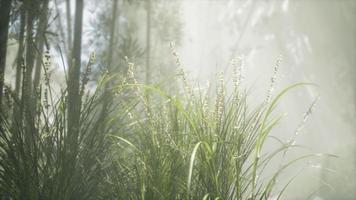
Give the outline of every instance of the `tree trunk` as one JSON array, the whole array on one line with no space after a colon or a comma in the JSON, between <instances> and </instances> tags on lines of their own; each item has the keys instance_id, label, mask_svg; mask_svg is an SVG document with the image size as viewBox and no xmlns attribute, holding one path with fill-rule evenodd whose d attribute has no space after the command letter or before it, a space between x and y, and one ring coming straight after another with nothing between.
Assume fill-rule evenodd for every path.
<instances>
[{"instance_id":1,"label":"tree trunk","mask_svg":"<svg viewBox=\"0 0 356 200\"><path fill-rule=\"evenodd\" d=\"M68 78L68 112L67 110L68 116L68 134L74 146L76 146L79 132L80 124L81 99L79 92L80 79L81 57L82 28L83 8L83 0L76 0L75 22L74 39L72 55L72 60L69 71Z\"/></svg>"},{"instance_id":2,"label":"tree trunk","mask_svg":"<svg viewBox=\"0 0 356 200\"><path fill-rule=\"evenodd\" d=\"M147 20L146 25L146 84L149 84L150 82L151 74L150 63L151 39L151 0L147 0L147 11L146 15Z\"/></svg>"},{"instance_id":3,"label":"tree trunk","mask_svg":"<svg viewBox=\"0 0 356 200\"><path fill-rule=\"evenodd\" d=\"M22 6L20 12L20 30L18 42L18 47L17 58L16 62L17 62L16 70L15 91L15 104L16 104L13 109L14 117L14 127L22 127L18 124L22 124L22 120L23 106L21 102L20 101L20 94L22 79L22 72L24 64L23 54L24 52L24 45L25 33L26 15L24 6Z\"/></svg>"},{"instance_id":4,"label":"tree trunk","mask_svg":"<svg viewBox=\"0 0 356 200\"><path fill-rule=\"evenodd\" d=\"M108 62L107 60L108 67L107 67L110 73L112 70L112 59L114 47L115 39L116 20L117 14L117 10L118 0L114 0L113 4L112 17L112 23L110 31L110 36L108 56Z\"/></svg>"},{"instance_id":5,"label":"tree trunk","mask_svg":"<svg viewBox=\"0 0 356 200\"><path fill-rule=\"evenodd\" d=\"M38 6L33 2L28 1L24 4L26 11L26 46L25 71L23 79L22 94L21 104L24 105L24 118L26 126L26 131L30 134L34 134L34 116L35 114L33 106L32 108L33 103L32 98L32 75L36 53L33 35L34 33L34 14L35 6Z\"/></svg>"},{"instance_id":6,"label":"tree trunk","mask_svg":"<svg viewBox=\"0 0 356 200\"><path fill-rule=\"evenodd\" d=\"M25 10L22 5L20 13L20 30L18 42L18 47L17 58L16 63L17 61L16 71L15 90L15 94L17 99L20 99L21 80L22 66L24 61L23 58L24 41L25 25L26 16L25 15Z\"/></svg>"},{"instance_id":7,"label":"tree trunk","mask_svg":"<svg viewBox=\"0 0 356 200\"><path fill-rule=\"evenodd\" d=\"M41 76L41 72L43 61L43 53L45 38L45 33L47 25L48 5L49 0L44 0L42 8L43 8L40 17L39 25L36 37L36 41L38 52L36 60L35 72L34 79L34 89L36 92L39 86ZM36 102L35 105L36 107Z\"/></svg>"},{"instance_id":8,"label":"tree trunk","mask_svg":"<svg viewBox=\"0 0 356 200\"><path fill-rule=\"evenodd\" d=\"M9 22L10 16L11 0L2 0L0 3L0 113L1 111L4 82L4 77L6 62L7 45L8 33Z\"/></svg>"},{"instance_id":9,"label":"tree trunk","mask_svg":"<svg viewBox=\"0 0 356 200\"><path fill-rule=\"evenodd\" d=\"M71 11L70 0L66 0L66 11L67 27L67 41L69 47L72 43L72 28L71 15Z\"/></svg>"},{"instance_id":10,"label":"tree trunk","mask_svg":"<svg viewBox=\"0 0 356 200\"><path fill-rule=\"evenodd\" d=\"M55 0L53 1L54 5L58 18L56 21L57 23L57 29L59 33L57 34L61 37L57 37L59 38L59 41L58 42L63 45L64 52L68 59L68 66L70 66L72 65L71 60L71 56L70 49L72 48L71 44L73 43L67 44L67 42L66 36L64 32L65 29L62 23L62 18L59 6L57 0Z\"/></svg>"},{"instance_id":11,"label":"tree trunk","mask_svg":"<svg viewBox=\"0 0 356 200\"><path fill-rule=\"evenodd\" d=\"M109 75L113 73L112 64L112 58L114 49L115 39L116 22L117 14L118 0L114 0L113 4L112 13L112 22L110 30L110 35L108 51L107 69ZM112 100L112 98L110 92L111 84L112 86L112 82L111 80L105 83L104 94L105 97L103 103L102 109L99 117L98 124L100 126L97 126L101 132L104 132L104 127L103 125L105 121L108 114L109 106Z\"/></svg>"}]
</instances>

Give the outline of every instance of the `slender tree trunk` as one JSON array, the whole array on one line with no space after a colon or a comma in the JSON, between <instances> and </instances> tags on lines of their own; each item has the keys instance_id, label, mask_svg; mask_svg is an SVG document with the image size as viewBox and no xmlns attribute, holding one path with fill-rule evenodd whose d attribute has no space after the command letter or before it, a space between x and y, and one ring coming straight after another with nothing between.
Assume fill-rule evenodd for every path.
<instances>
[{"instance_id":1,"label":"slender tree trunk","mask_svg":"<svg viewBox=\"0 0 356 200\"><path fill-rule=\"evenodd\" d=\"M115 41L115 34L116 24L117 12L118 0L114 0L113 4L112 17L112 23L110 31L109 49L108 54L108 59L107 63L108 65L107 67L110 73L112 70L112 59L114 47Z\"/></svg>"},{"instance_id":2,"label":"slender tree trunk","mask_svg":"<svg viewBox=\"0 0 356 200\"><path fill-rule=\"evenodd\" d=\"M18 47L17 58L16 62L17 62L16 70L15 91L15 98L16 104L13 109L14 117L14 122L13 127L21 127L20 124L22 124L22 117L23 109L24 109L22 104L20 101L20 93L22 80L22 76L24 63L23 55L24 51L25 28L26 20L26 15L24 6L22 6L20 12L20 30L18 42Z\"/></svg>"},{"instance_id":3,"label":"slender tree trunk","mask_svg":"<svg viewBox=\"0 0 356 200\"><path fill-rule=\"evenodd\" d=\"M36 41L38 52L36 60L35 72L34 79L34 89L36 92L39 86L41 76L41 72L43 61L43 53L45 38L45 33L47 25L48 6L49 0L44 0L42 8L44 8L41 10L43 10L40 17L39 25L36 37ZM36 102L35 105L36 107Z\"/></svg>"},{"instance_id":4,"label":"slender tree trunk","mask_svg":"<svg viewBox=\"0 0 356 200\"><path fill-rule=\"evenodd\" d=\"M25 10L22 5L20 13L20 30L18 42L17 62L16 71L15 90L15 94L17 99L21 99L20 98L21 80L22 66L24 63L23 56L24 50L23 52L24 46L25 27L25 23L26 18L25 14Z\"/></svg>"},{"instance_id":5,"label":"slender tree trunk","mask_svg":"<svg viewBox=\"0 0 356 200\"><path fill-rule=\"evenodd\" d=\"M36 52L36 50L34 47L35 44L33 35L34 33L34 15L33 11L34 11L33 3L28 1L26 7L27 5L26 11L27 15L26 22L27 26L26 27L27 31L26 38L26 64L25 62L26 68L26 78L25 76L26 83L25 87L27 87L25 96L27 99L25 100L28 100L31 95L32 89L32 75L34 64Z\"/></svg>"},{"instance_id":6,"label":"slender tree trunk","mask_svg":"<svg viewBox=\"0 0 356 200\"><path fill-rule=\"evenodd\" d=\"M113 73L112 64L112 58L114 49L115 39L116 22L118 6L118 0L114 0L113 4L112 13L111 23L109 44L108 51L107 69L109 75ZM104 98L102 110L100 115L99 118L98 122L100 126L99 130L104 131L104 127L103 125L105 121L108 114L109 106L112 100L112 98L110 94L110 90L112 83L111 79L110 81L106 82L104 90L104 94L105 98Z\"/></svg>"},{"instance_id":7,"label":"slender tree trunk","mask_svg":"<svg viewBox=\"0 0 356 200\"><path fill-rule=\"evenodd\" d=\"M79 132L80 124L81 99L79 92L80 79L81 57L82 28L83 12L83 0L76 0L75 22L74 39L72 55L72 63L69 70L68 79L68 133L75 147L77 142Z\"/></svg>"},{"instance_id":8,"label":"slender tree trunk","mask_svg":"<svg viewBox=\"0 0 356 200\"><path fill-rule=\"evenodd\" d=\"M70 0L66 0L66 11L67 27L67 42L69 45L69 47L72 43L72 30L71 13L71 9Z\"/></svg>"},{"instance_id":9,"label":"slender tree trunk","mask_svg":"<svg viewBox=\"0 0 356 200\"><path fill-rule=\"evenodd\" d=\"M151 0L147 0L147 5L146 20L146 75L145 80L146 78L146 84L149 85L151 81L151 62L150 64L151 58L151 14L152 10L151 4ZM149 109L150 109L149 104L150 106L150 97L148 92L145 92L145 97L147 102L146 106L147 111L150 112Z\"/></svg>"},{"instance_id":10,"label":"slender tree trunk","mask_svg":"<svg viewBox=\"0 0 356 200\"><path fill-rule=\"evenodd\" d=\"M80 129L81 103L81 97L79 92L80 84L81 55L82 32L83 10L83 0L76 0L75 16L74 37L73 43L72 54L69 68L67 88L68 93L67 120L67 133L68 135L67 140L65 143L67 151L66 154L66 160L63 167L72 173L67 175L68 185L69 183L71 188L76 186L70 184L75 184L76 180L72 180L76 170L78 150L78 141ZM78 199L80 195L79 195L78 191L73 191L70 198L73 199Z\"/></svg>"},{"instance_id":11,"label":"slender tree trunk","mask_svg":"<svg viewBox=\"0 0 356 200\"><path fill-rule=\"evenodd\" d=\"M0 3L0 113L1 111L4 82L4 77L6 62L7 45L8 33L9 22L10 16L11 0L1 0Z\"/></svg>"},{"instance_id":12,"label":"slender tree trunk","mask_svg":"<svg viewBox=\"0 0 356 200\"><path fill-rule=\"evenodd\" d=\"M26 6L26 46L25 71L23 79L24 79L23 87L22 92L22 105L24 105L24 118L26 126L26 131L30 134L34 134L34 116L35 112L34 111L32 97L32 77L36 52L33 34L34 34L34 12L36 4L30 1L26 1L24 6Z\"/></svg>"},{"instance_id":13,"label":"slender tree trunk","mask_svg":"<svg viewBox=\"0 0 356 200\"><path fill-rule=\"evenodd\" d=\"M150 82L151 74L150 63L151 39L151 0L147 0L147 13L146 19L147 17L146 28L146 84L149 84Z\"/></svg>"},{"instance_id":14,"label":"slender tree trunk","mask_svg":"<svg viewBox=\"0 0 356 200\"><path fill-rule=\"evenodd\" d=\"M68 61L68 66L70 66L72 65L71 60L71 55L70 50L72 47L72 43L67 44L67 41L66 36L64 30L65 30L63 25L62 23L62 19L60 9L58 5L58 4L57 0L54 0L54 5L56 10L57 16L58 14L58 19L56 20L58 28L57 30L58 30L60 37L60 43L64 44L63 45L64 50L66 57L67 55Z\"/></svg>"}]
</instances>

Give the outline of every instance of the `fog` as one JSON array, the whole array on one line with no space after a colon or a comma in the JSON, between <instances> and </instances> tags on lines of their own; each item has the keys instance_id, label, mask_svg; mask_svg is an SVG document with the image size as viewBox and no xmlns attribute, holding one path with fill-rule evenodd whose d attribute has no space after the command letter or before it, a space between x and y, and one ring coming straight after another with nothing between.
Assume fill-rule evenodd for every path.
<instances>
[{"instance_id":1,"label":"fog","mask_svg":"<svg viewBox=\"0 0 356 200\"><path fill-rule=\"evenodd\" d=\"M227 72L230 60L238 56L243 56L245 60L245 65L243 69L244 84L251 87L252 98L261 98L258 94L264 95L273 72L273 67L280 54L282 58L282 63L278 73L277 90L296 82L313 83L317 85L291 92L281 103L280 109L287 114L279 126L277 134L283 138L293 133L302 119L303 114L314 100L318 98L314 111L296 142L310 148L315 152L336 154L339 158L316 162L321 166L331 169L325 172L320 168L312 167L299 177L291 187L290 191L296 197L290 199L303 199L303 194L321 190L321 196L330 199L352 199L354 195L355 182L349 177L355 177L354 169L355 165L355 128L354 124L355 116L355 64L356 32L354 20L356 16L356 1L331 1L306 0L298 1L289 0L279 1L210 1L198 0L182 2L180 11L184 26L182 45L179 49L184 63L191 76L204 83L216 77L217 72L222 71Z\"/></svg>"},{"instance_id":2,"label":"fog","mask_svg":"<svg viewBox=\"0 0 356 200\"><path fill-rule=\"evenodd\" d=\"M125 74L130 74L129 64L133 63L138 80L152 86L159 85L160 81L167 85L168 90L174 91L176 87L169 77L173 77L178 67L182 67L186 73L187 79L195 91L207 91L210 86L215 87L219 77L218 73L223 73L228 92L233 90L233 70L232 61L241 59L241 86L247 94L247 104L249 108L257 106L263 101L270 90L275 97L282 90L295 83L306 83L305 85L291 90L279 101L273 117L283 116L268 138L263 152L268 153L275 149L277 144L272 137L285 142L296 136L294 145L299 146L286 154L286 159L292 160L307 154L324 155L307 158L297 162L285 171L277 183L280 187L289 184L282 199L292 200L305 199L319 200L336 199L352 200L356 198L356 137L355 133L356 105L356 0L144 0L115 0L111 1L85 0L84 5L79 60L81 79L86 70L85 66L90 65L92 52L96 53L96 63L91 66L88 85L88 95L94 94L104 73L113 74L117 73L113 85L120 83ZM38 52L39 60L32 62L36 64L42 62L46 55L50 55L49 64L41 80L46 83L46 76L50 73L54 98L60 99L68 85L68 97L70 90L70 78L74 61L78 61L74 54L77 29L76 8L78 1L70 0L49 0L46 8L44 5L35 10L39 17L34 17L33 34L40 38L43 31L44 42L36 38L27 40L29 33L25 33L24 47L20 43L21 28L20 11L23 5L28 5L22 1L12 1L11 8L6 57L5 82L18 95L15 90L20 82L16 75L21 73L19 58L24 58L26 66L29 64L30 40L36 44L33 52ZM41 30L41 15L47 7L48 12L46 29ZM277 156L266 169L271 173L283 157ZM176 56L172 50L172 43L182 66L177 66ZM1 189L0 198L13 197ZM117 124L128 124L122 116ZM29 73L29 79L35 79L36 75ZM26 99L24 90L20 99ZM280 60L280 65L275 69L276 63ZM121 139L131 145L130 140ZM278 199L273 195L267 199ZM0 170L4 171L5 167L1 165ZM30 25L26 24L26 32ZM109 89L105 87L103 94ZM56 119L51 114L50 119ZM192 151L192 144L188 149ZM273 83L271 91L271 78Z\"/></svg>"}]
</instances>

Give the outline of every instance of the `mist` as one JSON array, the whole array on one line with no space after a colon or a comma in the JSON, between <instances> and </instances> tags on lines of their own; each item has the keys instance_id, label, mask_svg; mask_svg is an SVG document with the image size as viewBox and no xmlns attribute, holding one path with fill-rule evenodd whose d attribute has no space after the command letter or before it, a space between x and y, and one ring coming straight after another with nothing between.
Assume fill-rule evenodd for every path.
<instances>
[{"instance_id":1,"label":"mist","mask_svg":"<svg viewBox=\"0 0 356 200\"><path fill-rule=\"evenodd\" d=\"M0 79L0 113L0 199L242 199L276 199L299 200L355 199L356 139L355 135L356 47L356 1L350 0L107 0L1 0L0 5Z\"/></svg>"},{"instance_id":2,"label":"mist","mask_svg":"<svg viewBox=\"0 0 356 200\"><path fill-rule=\"evenodd\" d=\"M355 177L353 170L355 166L353 153L355 137L353 121L355 116L354 98L355 34L355 26L352 22L355 16L355 1L299 1L286 0L278 1L184 1L181 10L185 24L184 31L185 38L180 50L187 69L195 79L204 83L216 77L217 72L227 71L231 59L238 56L243 56L245 60L245 65L242 71L246 87L251 87L252 95L264 94L268 87L269 80L273 72L273 65L281 54L282 63L278 73L277 88L281 89L287 85L297 82L313 83L317 85L293 92L280 103L281 111L287 114L275 132L279 137L284 138L294 132L308 107L314 100L318 99L314 111L296 142L317 152L336 154L339 158L313 163L316 167L305 170L307 175L300 174L295 182L295 186L290 192L296 196L285 199L304 199L306 193L321 190L321 196L327 199L351 199L355 197L352 191L355 185L349 176ZM250 101L260 97L254 95ZM324 172L321 166L328 168Z\"/></svg>"}]
</instances>

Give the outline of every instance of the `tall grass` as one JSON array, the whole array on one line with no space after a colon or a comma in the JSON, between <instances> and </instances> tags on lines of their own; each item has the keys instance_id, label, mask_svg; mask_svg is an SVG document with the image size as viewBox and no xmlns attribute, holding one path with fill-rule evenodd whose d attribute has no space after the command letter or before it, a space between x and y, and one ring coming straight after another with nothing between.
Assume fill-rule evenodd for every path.
<instances>
[{"instance_id":1,"label":"tall grass","mask_svg":"<svg viewBox=\"0 0 356 200\"><path fill-rule=\"evenodd\" d=\"M271 98L276 75L271 79L271 87L265 100L261 101L259 106L251 107L247 101L247 94L240 87L240 79L239 62L233 64L234 70L232 92L228 95L223 76L221 73L214 93L211 88L205 90L199 88L195 90L188 82L184 72L181 68L176 78L184 85L181 93L166 92L162 87L163 83L149 86L137 83L131 71L131 82L127 81L124 87L129 88L135 93L140 102L132 111L128 113L127 130L114 132L111 136L116 143L112 148L112 152L116 166L116 170L109 180L116 189L119 199L260 199L281 198L285 188L275 187L278 176L293 163L299 160L313 155L306 155L282 164L270 173L265 170L276 156L284 155L288 149L293 148L294 143L282 143L272 151L266 153L263 149L264 144L281 117L273 118L272 114L281 98L289 91L305 84L293 84ZM149 103L143 96L149 92L151 96ZM180 61L177 56L177 63L180 68ZM275 68L275 73L280 62L278 61Z\"/></svg>"},{"instance_id":2,"label":"tall grass","mask_svg":"<svg viewBox=\"0 0 356 200\"><path fill-rule=\"evenodd\" d=\"M262 99L258 106L252 107L247 100L248 96L240 85L240 64L239 59L232 63L234 69L232 91L228 92L224 79L224 74L220 74L215 88L195 89L188 81L176 52L172 47L179 70L177 76L153 85L139 84L134 74L134 63L128 63L128 71L121 83L103 92L103 85L117 77L104 77L93 94L85 94L85 86L88 81L85 73L82 83L81 94L84 98L81 109L78 139L68 135L67 118L67 90L63 90L58 99L53 96L48 77L36 95L36 114L34 120L25 115L24 120L17 121L18 115L10 111L1 115L0 154L0 197L7 199L143 199L151 200L184 199L227 199L280 199L286 187L276 187L276 182L280 174L296 161L314 155L308 155L286 162L270 171L266 170L274 158L279 155L284 156L289 149L294 146L294 142L282 143L272 151L264 151L264 144L281 118L275 116L274 110L282 97L291 90L305 84L295 84L290 86L273 96L273 90L275 82L275 75L273 75L266 99ZM167 82L172 80L183 86L181 90L167 92L164 88ZM103 119L102 105L108 94L112 98L111 105L105 109L105 119ZM16 96L9 89L8 100L15 106L21 106ZM34 122L29 130L27 120ZM280 61L275 66L276 75Z\"/></svg>"},{"instance_id":3,"label":"tall grass","mask_svg":"<svg viewBox=\"0 0 356 200\"><path fill-rule=\"evenodd\" d=\"M55 96L45 67L45 80L35 94L36 104L34 113L12 113L10 107L5 115L1 113L0 154L0 199L100 199L105 193L105 171L108 167L104 164L107 159L110 141L105 139L106 131L110 127L98 117L103 96L101 88L108 79L107 77L98 83L97 90L91 94L87 93L85 89L88 74L84 74L81 89L83 99L80 116L80 127L78 127L78 138L68 135L67 106L67 89L60 91L59 98ZM21 110L20 100L9 89L7 95L9 101L7 105L11 104ZM106 127L101 130L97 127Z\"/></svg>"}]
</instances>

